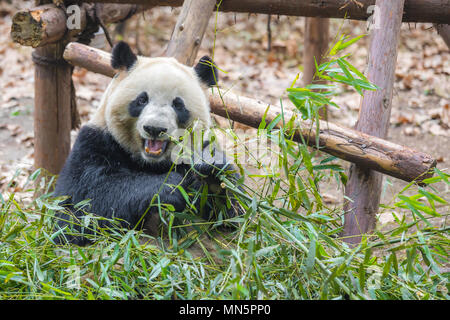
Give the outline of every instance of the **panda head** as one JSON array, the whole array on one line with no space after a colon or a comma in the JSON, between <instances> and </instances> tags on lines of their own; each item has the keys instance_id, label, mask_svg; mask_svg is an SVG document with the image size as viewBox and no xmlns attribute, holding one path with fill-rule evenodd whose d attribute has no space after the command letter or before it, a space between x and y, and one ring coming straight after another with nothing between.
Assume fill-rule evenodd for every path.
<instances>
[{"instance_id":1,"label":"panda head","mask_svg":"<svg viewBox=\"0 0 450 320\"><path fill-rule=\"evenodd\" d=\"M141 159L149 163L153 163L170 160L171 152L174 146L174 137L180 136L180 132L195 125L197 129L206 129L210 127L211 121L209 102L205 90L209 87L217 84L217 71L209 57L204 56L194 68L179 63L173 58L151 58L136 56L126 42L120 42L113 48L111 64L118 72L108 87L103 97L98 110L91 122L95 125L107 130L124 149L131 153L134 158Z\"/></svg>"}]
</instances>

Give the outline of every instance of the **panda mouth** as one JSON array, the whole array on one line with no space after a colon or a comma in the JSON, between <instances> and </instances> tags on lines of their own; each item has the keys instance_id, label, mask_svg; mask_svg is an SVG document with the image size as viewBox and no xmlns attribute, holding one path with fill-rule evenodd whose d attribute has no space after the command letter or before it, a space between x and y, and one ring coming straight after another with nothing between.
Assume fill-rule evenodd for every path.
<instances>
[{"instance_id":1,"label":"panda mouth","mask_svg":"<svg viewBox=\"0 0 450 320\"><path fill-rule=\"evenodd\" d=\"M145 139L144 142L144 146L145 154L154 157L158 157L162 155L165 151L169 142L166 140L148 139Z\"/></svg>"}]
</instances>

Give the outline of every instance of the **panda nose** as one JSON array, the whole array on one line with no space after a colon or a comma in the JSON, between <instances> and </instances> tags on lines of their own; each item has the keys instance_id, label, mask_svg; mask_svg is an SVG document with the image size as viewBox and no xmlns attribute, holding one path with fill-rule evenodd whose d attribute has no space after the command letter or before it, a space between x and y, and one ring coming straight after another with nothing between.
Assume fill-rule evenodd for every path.
<instances>
[{"instance_id":1,"label":"panda nose","mask_svg":"<svg viewBox=\"0 0 450 320\"><path fill-rule=\"evenodd\" d=\"M156 138L163 134L167 132L167 128L158 127L150 126L147 125L143 127L144 129L151 137Z\"/></svg>"}]
</instances>

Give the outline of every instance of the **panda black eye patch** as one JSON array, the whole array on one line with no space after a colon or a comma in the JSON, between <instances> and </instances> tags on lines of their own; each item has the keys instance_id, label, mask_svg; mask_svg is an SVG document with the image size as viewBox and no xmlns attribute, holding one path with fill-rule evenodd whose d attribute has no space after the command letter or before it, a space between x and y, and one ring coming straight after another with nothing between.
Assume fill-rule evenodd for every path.
<instances>
[{"instance_id":1,"label":"panda black eye patch","mask_svg":"<svg viewBox=\"0 0 450 320\"><path fill-rule=\"evenodd\" d=\"M148 103L149 99L147 94L145 91L143 92L137 96L137 98L130 103L128 108L129 112L129 114L133 117L139 117L140 114L145 107Z\"/></svg>"},{"instance_id":2,"label":"panda black eye patch","mask_svg":"<svg viewBox=\"0 0 450 320\"><path fill-rule=\"evenodd\" d=\"M172 106L176 113L178 122L180 124L185 124L189 120L190 114L188 110L186 108L184 102L181 98L178 97L174 99L172 103Z\"/></svg>"}]
</instances>

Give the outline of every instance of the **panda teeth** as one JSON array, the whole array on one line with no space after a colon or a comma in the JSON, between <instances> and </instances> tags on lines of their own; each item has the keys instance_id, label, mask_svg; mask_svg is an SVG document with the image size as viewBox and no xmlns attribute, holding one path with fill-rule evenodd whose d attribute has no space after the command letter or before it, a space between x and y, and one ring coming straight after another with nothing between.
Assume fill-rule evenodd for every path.
<instances>
[{"instance_id":1,"label":"panda teeth","mask_svg":"<svg viewBox=\"0 0 450 320\"><path fill-rule=\"evenodd\" d=\"M159 140L150 140L146 139L145 142L145 153L154 156L159 156L164 150L167 144L167 141Z\"/></svg>"}]
</instances>

